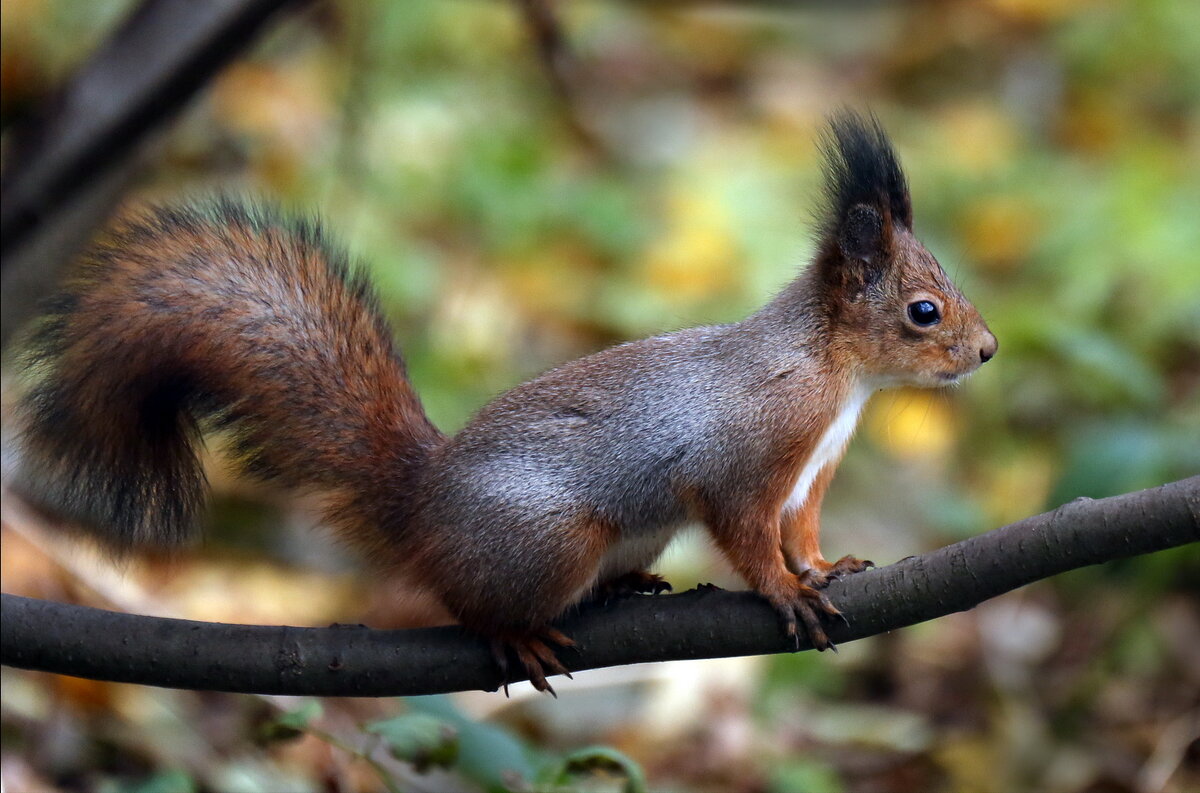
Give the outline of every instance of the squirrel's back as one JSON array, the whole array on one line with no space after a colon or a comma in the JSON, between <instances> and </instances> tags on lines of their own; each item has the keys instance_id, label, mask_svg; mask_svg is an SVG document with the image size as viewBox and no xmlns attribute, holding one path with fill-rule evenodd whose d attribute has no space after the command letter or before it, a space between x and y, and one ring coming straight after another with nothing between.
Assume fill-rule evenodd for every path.
<instances>
[{"instance_id":1,"label":"squirrel's back","mask_svg":"<svg viewBox=\"0 0 1200 793\"><path fill-rule=\"evenodd\" d=\"M739 488L742 474L755 475L744 462L773 445L813 408L808 402L819 363L804 349L780 348L773 325L748 321L727 325L690 328L617 346L568 362L495 398L446 444L428 484L428 502L450 527L470 527L501 513L539 508L547 512L560 511L570 504L603 516L618 534L654 531L681 523L688 515L679 487ZM782 371L796 376L786 380L776 376Z\"/></svg>"},{"instance_id":2,"label":"squirrel's back","mask_svg":"<svg viewBox=\"0 0 1200 793\"><path fill-rule=\"evenodd\" d=\"M151 210L125 220L85 254L35 330L28 354L34 381L19 410L22 458L17 485L26 495L96 532L113 548L176 544L191 535L206 484L196 449L202 424L226 431L239 464L257 476L327 496L327 516L362 544L379 547L383 510L395 527L406 491L430 449L443 438L425 416L367 284L351 273L345 256L326 243L315 224L284 221L270 213L223 200L206 206Z\"/></svg>"}]
</instances>

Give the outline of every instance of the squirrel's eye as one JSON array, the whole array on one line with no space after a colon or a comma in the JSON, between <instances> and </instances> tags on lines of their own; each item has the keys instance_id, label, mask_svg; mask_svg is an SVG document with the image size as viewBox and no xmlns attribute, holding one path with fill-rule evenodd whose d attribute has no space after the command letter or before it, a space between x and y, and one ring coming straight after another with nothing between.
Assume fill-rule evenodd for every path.
<instances>
[{"instance_id":1,"label":"squirrel's eye","mask_svg":"<svg viewBox=\"0 0 1200 793\"><path fill-rule=\"evenodd\" d=\"M938 309L931 301L925 300L921 300L909 304L908 309L908 314L911 320L916 324L922 326L929 326L935 324L940 321L941 317Z\"/></svg>"}]
</instances>

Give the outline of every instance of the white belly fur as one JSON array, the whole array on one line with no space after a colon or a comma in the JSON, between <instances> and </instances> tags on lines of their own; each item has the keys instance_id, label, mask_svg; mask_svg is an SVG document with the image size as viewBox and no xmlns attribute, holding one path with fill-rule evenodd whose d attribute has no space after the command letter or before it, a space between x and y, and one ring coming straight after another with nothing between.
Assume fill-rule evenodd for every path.
<instances>
[{"instance_id":1,"label":"white belly fur","mask_svg":"<svg viewBox=\"0 0 1200 793\"><path fill-rule=\"evenodd\" d=\"M609 548L602 558L595 577L573 595L572 602L578 602L599 584L627 573L647 569L660 555L680 528L682 524L663 527L655 531L647 531L619 541Z\"/></svg>"},{"instance_id":2,"label":"white belly fur","mask_svg":"<svg viewBox=\"0 0 1200 793\"><path fill-rule=\"evenodd\" d=\"M821 470L840 456L855 430L864 405L876 388L859 382L851 391L841 409L827 428L801 469L784 506L784 511L789 512L800 509L807 501L811 487Z\"/></svg>"},{"instance_id":3,"label":"white belly fur","mask_svg":"<svg viewBox=\"0 0 1200 793\"><path fill-rule=\"evenodd\" d=\"M646 569L655 561L678 530L679 526L669 526L653 532L648 532L620 541L607 550L602 560L598 577L601 581L633 571Z\"/></svg>"}]
</instances>

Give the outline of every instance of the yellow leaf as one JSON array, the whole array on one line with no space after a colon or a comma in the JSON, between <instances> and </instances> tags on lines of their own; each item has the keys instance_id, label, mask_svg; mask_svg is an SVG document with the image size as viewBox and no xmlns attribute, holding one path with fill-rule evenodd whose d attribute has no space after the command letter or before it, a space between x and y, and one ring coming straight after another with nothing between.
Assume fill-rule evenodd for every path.
<instances>
[{"instance_id":1,"label":"yellow leaf","mask_svg":"<svg viewBox=\"0 0 1200 793\"><path fill-rule=\"evenodd\" d=\"M215 85L214 98L217 113L228 123L240 132L295 151L309 151L322 141L332 114L324 77L316 64L309 62L274 64L250 62L231 66Z\"/></svg>"},{"instance_id":2,"label":"yellow leaf","mask_svg":"<svg viewBox=\"0 0 1200 793\"><path fill-rule=\"evenodd\" d=\"M1005 456L1001 459L994 460L986 474L986 482L983 492L984 507L989 517L990 525L1004 525L1042 511L1056 474L1056 467L1043 450L1028 450Z\"/></svg>"},{"instance_id":3,"label":"yellow leaf","mask_svg":"<svg viewBox=\"0 0 1200 793\"><path fill-rule=\"evenodd\" d=\"M870 406L865 424L868 432L875 442L897 458L912 461L936 462L945 458L952 449L957 432L955 417L945 394L929 390L904 389L875 399Z\"/></svg>"},{"instance_id":4,"label":"yellow leaf","mask_svg":"<svg viewBox=\"0 0 1200 793\"><path fill-rule=\"evenodd\" d=\"M646 284L668 301L692 301L712 296L735 284L734 271L737 253L733 238L730 219L724 207L710 196L699 194L676 194L669 207L667 233L654 242L646 253L643 264Z\"/></svg>"},{"instance_id":5,"label":"yellow leaf","mask_svg":"<svg viewBox=\"0 0 1200 793\"><path fill-rule=\"evenodd\" d=\"M962 169L969 172L986 172L996 169L1012 159L1016 146L1016 134L1011 123L997 106L980 103L953 106L942 113L941 124L948 139L943 147L946 158Z\"/></svg>"},{"instance_id":6,"label":"yellow leaf","mask_svg":"<svg viewBox=\"0 0 1200 793\"><path fill-rule=\"evenodd\" d=\"M974 202L966 211L961 221L961 231L965 245L974 257L993 270L1012 270L1027 257L1038 236L1039 229L1038 216L1034 208L1024 201L1015 197L997 196Z\"/></svg>"},{"instance_id":7,"label":"yellow leaf","mask_svg":"<svg viewBox=\"0 0 1200 793\"><path fill-rule=\"evenodd\" d=\"M504 282L506 291L519 298L523 313L547 315L569 315L583 309L594 296L596 289L596 267L585 247L570 241L548 243L519 257L501 262L496 268Z\"/></svg>"}]
</instances>

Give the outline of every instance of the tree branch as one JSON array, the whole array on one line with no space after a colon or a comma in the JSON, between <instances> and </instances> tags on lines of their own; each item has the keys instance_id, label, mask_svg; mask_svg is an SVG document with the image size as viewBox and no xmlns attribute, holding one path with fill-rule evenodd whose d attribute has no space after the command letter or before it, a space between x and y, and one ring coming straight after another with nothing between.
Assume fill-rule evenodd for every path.
<instances>
[{"instance_id":1,"label":"tree branch","mask_svg":"<svg viewBox=\"0 0 1200 793\"><path fill-rule=\"evenodd\" d=\"M141 146L262 31L272 15L288 5L299 6L304 0L144 0L33 118L14 131L0 184L0 245L4 311L0 323L0 343L5 343L22 322L31 316L37 301L56 279L58 269L90 236L94 226L103 221L137 168Z\"/></svg>"},{"instance_id":2,"label":"tree branch","mask_svg":"<svg viewBox=\"0 0 1200 793\"><path fill-rule=\"evenodd\" d=\"M0 624L0 662L12 666L104 680L183 688L268 694L378 696L419 695L470 689L496 689L502 682L485 642L455 627L382 631L354 625L317 628L228 625L130 615L4 594ZM1200 541L1200 480L1199 476L1155 488L1100 500L1079 499L1054 510L923 555L830 584L829 595L848 618L848 625L834 625L829 633L837 643L855 640L971 608L987 599L1048 576L1089 565ZM604 607L586 607L562 622L579 647L560 653L568 668L579 670L633 663L787 652L796 648L782 632L774 610L754 593L701 589L674 596L635 597Z\"/></svg>"}]
</instances>

